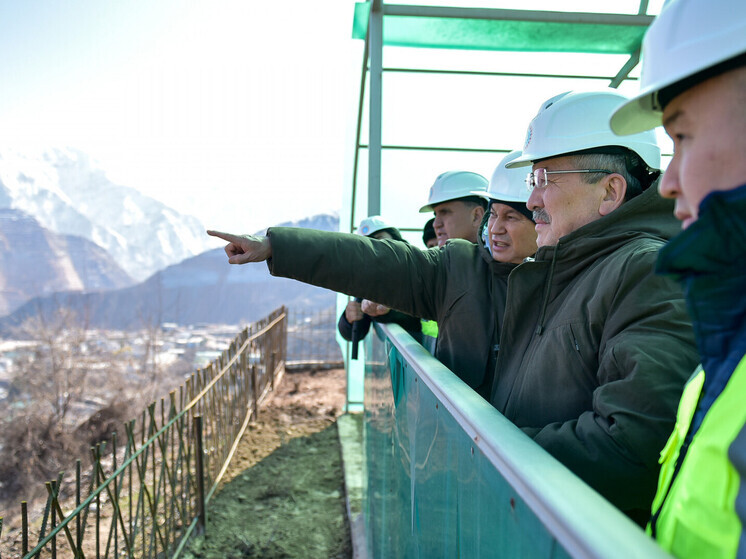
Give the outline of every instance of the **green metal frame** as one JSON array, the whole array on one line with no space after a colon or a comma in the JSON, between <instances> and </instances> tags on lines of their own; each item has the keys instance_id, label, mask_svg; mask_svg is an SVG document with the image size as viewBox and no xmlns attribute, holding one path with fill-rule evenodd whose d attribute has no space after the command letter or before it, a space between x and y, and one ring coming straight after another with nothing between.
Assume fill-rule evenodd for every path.
<instances>
[{"instance_id":1,"label":"green metal frame","mask_svg":"<svg viewBox=\"0 0 746 559\"><path fill-rule=\"evenodd\" d=\"M387 4L382 0L371 0L356 4L353 25L353 38L365 40L359 97L355 152L352 175L352 196L349 231L354 232L356 219L355 204L358 184L358 171L361 149L368 149L367 215L378 215L381 210L381 151L388 149L475 151L505 153L509 149L473 148L451 148L444 146L417 146L383 145L381 132L382 110L382 85L384 72L429 72L546 77L571 77L555 74L518 74L487 72L461 72L383 67L383 46L536 52L572 52L614 54L628 54L628 61L612 76L571 76L581 78L608 78L610 87L619 87L639 61L641 41L654 16L647 15L648 0L641 0L637 14L613 14L422 6ZM367 143L362 142L361 135L364 111L364 99L367 81L369 81L369 137Z\"/></svg>"},{"instance_id":2,"label":"green metal frame","mask_svg":"<svg viewBox=\"0 0 746 559\"><path fill-rule=\"evenodd\" d=\"M638 557L663 557L667 556L637 526L521 432L396 325L376 325L376 333L366 338L364 432L366 459L363 508L369 557L427 556ZM368 149L367 215L376 215L381 211L381 155L383 150L404 150L506 153L508 146L453 147L433 145L383 145L381 131L384 72L395 72L608 80L609 87L619 87L639 62L641 40L653 17L647 14L647 0L640 1L638 14L601 14L396 5L373 0L356 4L353 37L365 40L359 98L349 231L355 231L360 151ZM384 46L536 52L626 54L626 63L602 76L383 67ZM367 112L369 138L363 142L366 84L369 97Z\"/></svg>"}]
</instances>

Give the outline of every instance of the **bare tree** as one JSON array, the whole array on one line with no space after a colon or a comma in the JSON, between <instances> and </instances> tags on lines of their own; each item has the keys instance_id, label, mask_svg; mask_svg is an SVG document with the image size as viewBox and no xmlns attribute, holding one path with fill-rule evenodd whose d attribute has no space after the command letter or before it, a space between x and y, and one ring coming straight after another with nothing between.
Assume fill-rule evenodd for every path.
<instances>
[{"instance_id":1,"label":"bare tree","mask_svg":"<svg viewBox=\"0 0 746 559\"><path fill-rule=\"evenodd\" d=\"M48 317L41 313L26 320L18 329L18 336L36 339L39 343L33 351L23 356L17 361L11 383L12 389L11 394L15 400L24 403L32 403L36 406L43 406L40 412L46 411L51 423L63 423L73 402L80 399L86 391L86 382L92 358L91 347L87 342L86 329L77 323L77 318L73 312L68 309L61 308Z\"/></svg>"},{"instance_id":2,"label":"bare tree","mask_svg":"<svg viewBox=\"0 0 746 559\"><path fill-rule=\"evenodd\" d=\"M107 370L111 363L111 354L91 336L86 325L81 323L73 311L58 307L54 312L40 312L24 321L17 329L16 338L36 340L35 346L15 359L11 372L8 394L2 410L3 425L0 431L0 443L3 455L0 464L0 479L13 481L2 486L2 494L11 495L32 481L52 479L61 469L66 469L75 458L86 457L89 442L85 436L91 434L75 432L81 418L100 410L91 408L107 406L102 389L112 392L100 379L94 379L95 390L91 390L91 377L110 374Z\"/></svg>"},{"instance_id":3,"label":"bare tree","mask_svg":"<svg viewBox=\"0 0 746 559\"><path fill-rule=\"evenodd\" d=\"M150 403L179 385L193 368L194 352L185 352L181 359L164 362L162 358L163 331L158 320L149 319L139 332L117 333L90 329L85 312L82 319L72 310L58 306L53 310L40 308L35 316L28 318L16 330L13 337L20 340L33 340L34 344L14 358L9 374L8 396L0 402L0 500L23 492L25 497L31 497L36 487L44 488L38 481L52 479L62 470L68 470L77 458L87 459L90 445L110 439L113 431L124 433L122 425Z\"/></svg>"}]
</instances>

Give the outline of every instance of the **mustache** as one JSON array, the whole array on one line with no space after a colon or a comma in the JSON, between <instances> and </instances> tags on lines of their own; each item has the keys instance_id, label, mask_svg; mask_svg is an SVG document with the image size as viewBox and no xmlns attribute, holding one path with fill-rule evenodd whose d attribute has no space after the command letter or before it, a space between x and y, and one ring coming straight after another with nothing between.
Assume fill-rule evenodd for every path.
<instances>
[{"instance_id":1,"label":"mustache","mask_svg":"<svg viewBox=\"0 0 746 559\"><path fill-rule=\"evenodd\" d=\"M543 208L532 211L533 217L533 221L541 220L543 222L547 223L551 223L551 218L547 211Z\"/></svg>"}]
</instances>

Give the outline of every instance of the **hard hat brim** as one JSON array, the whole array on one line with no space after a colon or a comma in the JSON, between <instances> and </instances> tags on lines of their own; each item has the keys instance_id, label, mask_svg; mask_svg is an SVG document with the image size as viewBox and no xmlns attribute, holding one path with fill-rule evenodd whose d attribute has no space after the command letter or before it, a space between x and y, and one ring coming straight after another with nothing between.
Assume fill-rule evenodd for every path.
<instances>
[{"instance_id":1,"label":"hard hat brim","mask_svg":"<svg viewBox=\"0 0 746 559\"><path fill-rule=\"evenodd\" d=\"M471 193L475 196L478 196L484 199L489 203L490 202L505 203L503 202L520 203L526 203L527 200L512 196L508 196L502 195L499 198L487 191L475 191Z\"/></svg>"},{"instance_id":2,"label":"hard hat brim","mask_svg":"<svg viewBox=\"0 0 746 559\"><path fill-rule=\"evenodd\" d=\"M476 196L482 198L486 200L490 199L490 197L487 191L482 190L480 191L472 191L469 193L473 196Z\"/></svg>"},{"instance_id":3,"label":"hard hat brim","mask_svg":"<svg viewBox=\"0 0 746 559\"><path fill-rule=\"evenodd\" d=\"M646 131L661 125L662 111L659 93L677 84L684 86L683 91L730 68L743 65L746 52L746 3L725 1L719 2L682 2L667 2L646 33L642 44L642 56L641 88L638 94L620 106L611 116L610 125L613 132L622 136Z\"/></svg>"},{"instance_id":4,"label":"hard hat brim","mask_svg":"<svg viewBox=\"0 0 746 559\"><path fill-rule=\"evenodd\" d=\"M654 93L646 92L637 96L619 107L612 115L610 119L610 126L613 132L620 136L630 135L653 129L661 125L662 119L662 112L653 108L652 100Z\"/></svg>"},{"instance_id":5,"label":"hard hat brim","mask_svg":"<svg viewBox=\"0 0 746 559\"><path fill-rule=\"evenodd\" d=\"M533 161L531 154L524 154L519 157L507 163L505 166L506 169L510 169L522 167L526 167L532 165Z\"/></svg>"},{"instance_id":6,"label":"hard hat brim","mask_svg":"<svg viewBox=\"0 0 746 559\"><path fill-rule=\"evenodd\" d=\"M460 200L468 197L473 195L482 196L487 191L482 191L478 195L476 191L473 191L468 194L456 197L441 199L443 200L432 201L428 204L420 208L419 213L425 213L429 212L434 211L433 206L452 201Z\"/></svg>"}]
</instances>

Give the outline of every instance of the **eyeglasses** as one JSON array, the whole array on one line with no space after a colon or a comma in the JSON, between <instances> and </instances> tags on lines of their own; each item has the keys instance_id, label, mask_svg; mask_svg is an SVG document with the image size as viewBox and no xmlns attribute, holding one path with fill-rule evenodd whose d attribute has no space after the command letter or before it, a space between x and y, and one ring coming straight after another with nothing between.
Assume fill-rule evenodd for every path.
<instances>
[{"instance_id":1,"label":"eyeglasses","mask_svg":"<svg viewBox=\"0 0 746 559\"><path fill-rule=\"evenodd\" d=\"M599 169L585 169L567 170L549 171L545 168L538 168L530 173L529 172L525 180L528 191L532 192L535 188L539 189L543 189L547 187L549 182L548 176L554 174L583 173L599 173L612 174L612 171Z\"/></svg>"}]
</instances>

